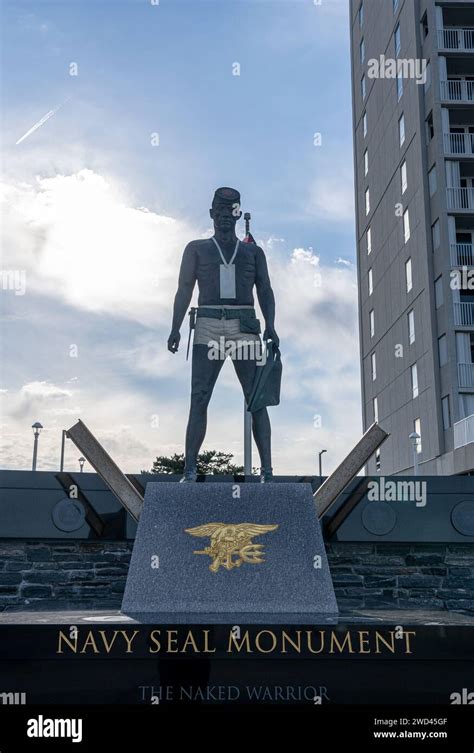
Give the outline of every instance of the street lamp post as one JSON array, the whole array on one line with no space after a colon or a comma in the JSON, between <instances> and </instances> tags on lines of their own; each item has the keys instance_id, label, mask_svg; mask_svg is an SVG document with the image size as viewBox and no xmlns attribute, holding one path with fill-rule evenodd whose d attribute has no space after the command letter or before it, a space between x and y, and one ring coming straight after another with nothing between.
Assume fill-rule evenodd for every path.
<instances>
[{"instance_id":1,"label":"street lamp post","mask_svg":"<svg viewBox=\"0 0 474 753\"><path fill-rule=\"evenodd\" d=\"M417 432L413 432L409 435L409 439L412 441L413 453L413 460L414 476L418 476L419 474L418 453L417 449L418 443L420 436Z\"/></svg>"},{"instance_id":2,"label":"street lamp post","mask_svg":"<svg viewBox=\"0 0 474 753\"><path fill-rule=\"evenodd\" d=\"M86 460L82 455L78 460L80 467L80 471L82 474L83 470L84 464L86 461Z\"/></svg>"},{"instance_id":3,"label":"street lamp post","mask_svg":"<svg viewBox=\"0 0 474 753\"><path fill-rule=\"evenodd\" d=\"M37 461L38 443L39 435L43 427L40 422L35 422L32 426L34 437L33 455L32 464L32 471L36 471Z\"/></svg>"},{"instance_id":4,"label":"street lamp post","mask_svg":"<svg viewBox=\"0 0 474 753\"><path fill-rule=\"evenodd\" d=\"M319 476L322 477L322 455L328 451L325 449L324 449L319 452Z\"/></svg>"},{"instance_id":5,"label":"street lamp post","mask_svg":"<svg viewBox=\"0 0 474 753\"><path fill-rule=\"evenodd\" d=\"M61 443L60 465L60 471L63 472L64 468L65 447L65 443L67 438L67 430L62 430Z\"/></svg>"}]
</instances>

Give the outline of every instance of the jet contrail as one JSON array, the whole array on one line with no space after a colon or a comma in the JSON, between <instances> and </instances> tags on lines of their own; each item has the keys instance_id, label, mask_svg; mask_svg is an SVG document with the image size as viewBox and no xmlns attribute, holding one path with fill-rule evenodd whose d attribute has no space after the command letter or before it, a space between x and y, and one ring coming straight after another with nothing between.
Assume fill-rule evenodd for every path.
<instances>
[{"instance_id":1,"label":"jet contrail","mask_svg":"<svg viewBox=\"0 0 474 753\"><path fill-rule=\"evenodd\" d=\"M66 102L70 100L70 96L65 101L52 110L47 113L36 123L14 144L16 145L20 144L23 141L40 127L56 113Z\"/></svg>"}]
</instances>

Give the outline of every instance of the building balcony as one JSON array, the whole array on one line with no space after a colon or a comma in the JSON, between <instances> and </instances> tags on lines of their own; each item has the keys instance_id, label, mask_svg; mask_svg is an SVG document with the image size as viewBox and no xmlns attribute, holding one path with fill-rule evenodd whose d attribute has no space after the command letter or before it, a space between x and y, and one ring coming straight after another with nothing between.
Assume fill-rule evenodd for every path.
<instances>
[{"instance_id":1,"label":"building balcony","mask_svg":"<svg viewBox=\"0 0 474 753\"><path fill-rule=\"evenodd\" d=\"M466 445L474 441L474 415L471 415L454 424L454 447L455 449Z\"/></svg>"},{"instance_id":2,"label":"building balcony","mask_svg":"<svg viewBox=\"0 0 474 753\"><path fill-rule=\"evenodd\" d=\"M474 81L461 79L448 79L440 81L441 97L442 100L455 103L474 103Z\"/></svg>"},{"instance_id":3,"label":"building balcony","mask_svg":"<svg viewBox=\"0 0 474 753\"><path fill-rule=\"evenodd\" d=\"M444 147L444 151L446 155L459 155L474 156L474 133L443 133Z\"/></svg>"},{"instance_id":4,"label":"building balcony","mask_svg":"<svg viewBox=\"0 0 474 753\"><path fill-rule=\"evenodd\" d=\"M444 28L438 30L438 48L441 50L454 50L464 52L474 51L474 29L456 28Z\"/></svg>"},{"instance_id":5,"label":"building balcony","mask_svg":"<svg viewBox=\"0 0 474 753\"><path fill-rule=\"evenodd\" d=\"M454 302L454 319L455 325L459 326L474 327L474 303L464 302Z\"/></svg>"},{"instance_id":6,"label":"building balcony","mask_svg":"<svg viewBox=\"0 0 474 753\"><path fill-rule=\"evenodd\" d=\"M450 254L451 264L453 267L474 266L474 245L470 243L450 243Z\"/></svg>"},{"instance_id":7,"label":"building balcony","mask_svg":"<svg viewBox=\"0 0 474 753\"><path fill-rule=\"evenodd\" d=\"M451 210L474 210L474 187L449 187L446 189L447 193L447 207Z\"/></svg>"},{"instance_id":8,"label":"building balcony","mask_svg":"<svg viewBox=\"0 0 474 753\"><path fill-rule=\"evenodd\" d=\"M474 363L457 363L458 383L460 388L470 388L474 387Z\"/></svg>"}]
</instances>

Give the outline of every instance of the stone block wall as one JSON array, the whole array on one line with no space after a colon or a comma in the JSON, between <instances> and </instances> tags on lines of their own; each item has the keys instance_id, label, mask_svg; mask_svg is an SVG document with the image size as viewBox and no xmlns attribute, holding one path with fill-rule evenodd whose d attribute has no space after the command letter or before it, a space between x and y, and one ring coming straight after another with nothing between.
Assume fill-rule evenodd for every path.
<instances>
[{"instance_id":1,"label":"stone block wall","mask_svg":"<svg viewBox=\"0 0 474 753\"><path fill-rule=\"evenodd\" d=\"M335 543L326 545L337 599L341 612L353 609L447 610L474 614L474 546L470 544L362 544Z\"/></svg>"},{"instance_id":2,"label":"stone block wall","mask_svg":"<svg viewBox=\"0 0 474 753\"><path fill-rule=\"evenodd\" d=\"M63 542L51 541L38 543L4 540L0 542L0 609L31 609L38 610L65 609L117 609L121 604L133 543L125 541L111 542Z\"/></svg>"},{"instance_id":3,"label":"stone block wall","mask_svg":"<svg viewBox=\"0 0 474 753\"><path fill-rule=\"evenodd\" d=\"M345 613L360 609L381 610L446 610L474 614L474 548L472 544L401 544L327 543L327 550L340 612ZM133 545L132 541L103 542L43 541L38 543L16 540L0 540L0 611L74 609L116 610L120 607Z\"/></svg>"}]
</instances>

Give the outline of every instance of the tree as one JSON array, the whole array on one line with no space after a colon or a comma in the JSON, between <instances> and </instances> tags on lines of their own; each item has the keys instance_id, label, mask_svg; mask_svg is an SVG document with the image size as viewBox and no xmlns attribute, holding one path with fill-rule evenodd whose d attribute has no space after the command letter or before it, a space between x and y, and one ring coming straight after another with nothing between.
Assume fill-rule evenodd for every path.
<instances>
[{"instance_id":1,"label":"tree","mask_svg":"<svg viewBox=\"0 0 474 753\"><path fill-rule=\"evenodd\" d=\"M202 475L231 474L229 475L242 474L244 471L243 466L238 466L232 463L233 454L214 450L209 450L199 454L197 460L197 473ZM175 454L170 457L166 456L158 456L154 462L151 471L152 473L173 474L182 474L184 470L184 454Z\"/></svg>"}]
</instances>

